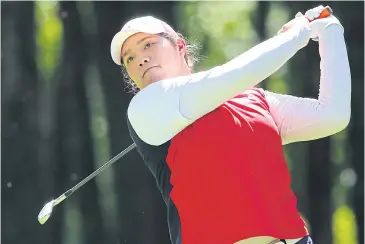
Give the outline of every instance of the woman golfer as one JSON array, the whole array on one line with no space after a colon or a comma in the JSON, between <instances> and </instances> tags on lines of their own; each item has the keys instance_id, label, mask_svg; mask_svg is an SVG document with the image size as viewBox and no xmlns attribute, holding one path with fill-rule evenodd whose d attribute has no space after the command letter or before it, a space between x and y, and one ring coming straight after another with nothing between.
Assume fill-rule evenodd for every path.
<instances>
[{"instance_id":1,"label":"woman golfer","mask_svg":"<svg viewBox=\"0 0 365 244\"><path fill-rule=\"evenodd\" d=\"M278 34L223 65L201 72L193 73L189 47L183 37L161 20L149 16L132 19L114 37L111 44L111 55L115 63L122 66L139 90L130 103L127 114L130 132L140 154L155 177L168 209L168 223L172 242L186 244L234 244L312 243L305 225L297 209L296 198L291 189L291 181L283 151L283 144L312 140L329 136L341 131L348 125L350 117L350 72L342 24L333 16L316 20L324 8L320 6L308 11L304 16L300 13L292 20L282 27ZM321 60L320 86L318 99L303 98L274 93L253 87L282 67L299 50L306 46L311 38L318 41Z\"/></svg>"}]
</instances>

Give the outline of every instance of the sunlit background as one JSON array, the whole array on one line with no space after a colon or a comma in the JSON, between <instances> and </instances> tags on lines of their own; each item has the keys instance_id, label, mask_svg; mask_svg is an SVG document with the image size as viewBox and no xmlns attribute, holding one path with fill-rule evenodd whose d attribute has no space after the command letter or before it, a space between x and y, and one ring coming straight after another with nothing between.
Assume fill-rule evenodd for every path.
<instances>
[{"instance_id":1,"label":"sunlit background","mask_svg":"<svg viewBox=\"0 0 365 244\"><path fill-rule=\"evenodd\" d=\"M344 26L352 74L352 119L347 129L329 138L286 146L284 150L292 176L293 188L298 198L298 207L307 223L316 244L364 244L364 120L364 73L364 2L260 2L256 1L192 2L65 2L40 1L36 2L5 2L1 1L1 40L2 156L1 235L3 244L76 244L169 243L165 207L157 189L153 178L136 151L131 152L117 163L90 182L55 209L52 218L42 227L37 221L37 216L44 203L61 194L132 143L126 125L126 109L133 94L126 88L119 68L111 60L109 50L112 37L127 19L142 15L153 15L168 22L192 43L200 44L202 61L196 65L195 71L205 70L225 62L272 36L299 11L303 12L320 4L330 5ZM311 42L280 70L259 85L264 88L274 92L313 97L318 96L319 64L318 43Z\"/></svg>"}]
</instances>

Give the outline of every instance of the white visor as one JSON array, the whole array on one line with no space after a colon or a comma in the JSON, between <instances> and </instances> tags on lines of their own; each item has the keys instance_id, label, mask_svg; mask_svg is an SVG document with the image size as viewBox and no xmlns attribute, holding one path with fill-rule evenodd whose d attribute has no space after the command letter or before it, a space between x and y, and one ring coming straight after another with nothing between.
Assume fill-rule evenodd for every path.
<instances>
[{"instance_id":1,"label":"white visor","mask_svg":"<svg viewBox=\"0 0 365 244\"><path fill-rule=\"evenodd\" d=\"M121 50L124 43L128 38L137 33L142 33L140 32L151 34L168 33L173 35L177 37L177 33L167 24L161 20L158 19L151 16L144 16L146 17L141 17L133 19L127 22L118 33L116 33L112 40L110 50L112 59L117 65L122 65L121 58Z\"/></svg>"}]
</instances>

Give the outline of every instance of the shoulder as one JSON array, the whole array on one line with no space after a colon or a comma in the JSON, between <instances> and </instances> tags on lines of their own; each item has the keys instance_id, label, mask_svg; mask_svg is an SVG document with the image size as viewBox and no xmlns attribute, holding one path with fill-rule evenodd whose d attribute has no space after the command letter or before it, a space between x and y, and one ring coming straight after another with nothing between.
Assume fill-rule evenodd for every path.
<instances>
[{"instance_id":1,"label":"shoulder","mask_svg":"<svg viewBox=\"0 0 365 244\"><path fill-rule=\"evenodd\" d=\"M126 117L128 130L129 130L129 134L135 144L136 144L137 150L142 156L142 157L146 162L146 158L158 158L162 157L167 154L167 151L169 147L170 142L169 141L161 145L157 146L152 145L148 144L145 142L139 137L131 124L127 113Z\"/></svg>"},{"instance_id":2,"label":"shoulder","mask_svg":"<svg viewBox=\"0 0 365 244\"><path fill-rule=\"evenodd\" d=\"M265 98L265 90L263 88L255 87L251 89L250 89L247 91L248 93L256 96L261 98Z\"/></svg>"},{"instance_id":3,"label":"shoulder","mask_svg":"<svg viewBox=\"0 0 365 244\"><path fill-rule=\"evenodd\" d=\"M265 99L266 93L265 89L259 88L254 87L254 88L249 89L237 95L235 98L245 98L243 97L252 98L256 98Z\"/></svg>"},{"instance_id":4,"label":"shoulder","mask_svg":"<svg viewBox=\"0 0 365 244\"><path fill-rule=\"evenodd\" d=\"M137 134L135 130L132 125L128 115L128 113L127 112L126 117L127 125L130 136L138 148L149 146L150 146L141 139Z\"/></svg>"},{"instance_id":5,"label":"shoulder","mask_svg":"<svg viewBox=\"0 0 365 244\"><path fill-rule=\"evenodd\" d=\"M249 89L239 94L235 97L230 100L248 107L257 105L267 110L269 109L269 105L267 99L267 95L265 90L261 88L257 88L255 87L250 89Z\"/></svg>"}]
</instances>

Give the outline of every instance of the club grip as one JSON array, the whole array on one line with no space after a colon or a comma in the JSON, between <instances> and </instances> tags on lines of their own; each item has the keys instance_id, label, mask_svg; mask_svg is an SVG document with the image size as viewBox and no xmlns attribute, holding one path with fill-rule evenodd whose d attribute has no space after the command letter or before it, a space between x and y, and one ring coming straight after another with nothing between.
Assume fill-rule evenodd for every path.
<instances>
[{"instance_id":1,"label":"club grip","mask_svg":"<svg viewBox=\"0 0 365 244\"><path fill-rule=\"evenodd\" d=\"M309 20L309 22L314 21L314 20L328 17L331 15L332 15L333 11L332 10L329 6L326 6L319 16L316 18L312 20Z\"/></svg>"}]
</instances>

